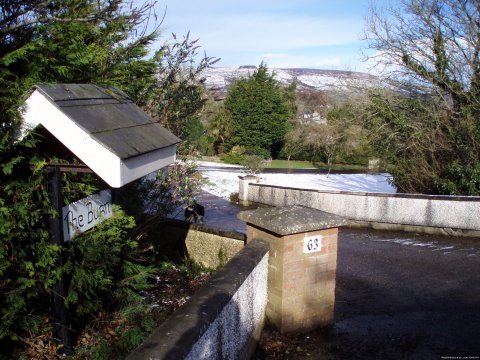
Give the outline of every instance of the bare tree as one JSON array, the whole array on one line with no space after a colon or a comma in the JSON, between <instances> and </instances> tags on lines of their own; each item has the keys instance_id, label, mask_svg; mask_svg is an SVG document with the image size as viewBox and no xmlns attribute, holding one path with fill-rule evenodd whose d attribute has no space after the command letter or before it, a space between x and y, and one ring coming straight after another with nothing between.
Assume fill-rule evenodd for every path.
<instances>
[{"instance_id":1,"label":"bare tree","mask_svg":"<svg viewBox=\"0 0 480 360\"><path fill-rule=\"evenodd\" d=\"M331 127L326 124L313 124L308 126L307 133L305 141L306 145L310 147L314 156L317 154L322 152L325 155L329 169L330 170L334 160L339 148L340 143L344 135L343 131L338 131L338 129Z\"/></svg>"},{"instance_id":2,"label":"bare tree","mask_svg":"<svg viewBox=\"0 0 480 360\"><path fill-rule=\"evenodd\" d=\"M305 147L306 127L296 122L286 135L284 140L284 144L283 151L287 159L290 169L290 162L291 158L299 152Z\"/></svg>"},{"instance_id":3,"label":"bare tree","mask_svg":"<svg viewBox=\"0 0 480 360\"><path fill-rule=\"evenodd\" d=\"M395 183L401 190L457 194L480 194L480 188L480 66L480 2L476 0L400 0L394 4L384 7L373 6L367 19L365 37L374 53L367 56L397 87L395 92L405 95L386 98L380 93L371 96L369 130L373 133L382 134L383 138L375 143L376 148L386 153L393 170L396 174ZM425 174L411 168L415 163L424 165ZM386 138L396 138L389 143ZM386 148L379 149L380 144Z\"/></svg>"},{"instance_id":4,"label":"bare tree","mask_svg":"<svg viewBox=\"0 0 480 360\"><path fill-rule=\"evenodd\" d=\"M367 57L387 71L390 79L408 83L410 89L414 85L416 91L433 93L448 103L451 108L458 113L465 104L480 105L480 2L476 0L399 0L400 5L392 5L384 8L372 7L366 24L365 39L369 41L369 48L377 52Z\"/></svg>"}]
</instances>

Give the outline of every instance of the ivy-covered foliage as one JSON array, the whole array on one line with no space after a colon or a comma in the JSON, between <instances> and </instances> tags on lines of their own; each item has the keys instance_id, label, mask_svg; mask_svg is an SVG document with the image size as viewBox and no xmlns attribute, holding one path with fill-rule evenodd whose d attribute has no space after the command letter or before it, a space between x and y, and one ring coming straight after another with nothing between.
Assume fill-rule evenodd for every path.
<instances>
[{"instance_id":1,"label":"ivy-covered foliage","mask_svg":"<svg viewBox=\"0 0 480 360\"><path fill-rule=\"evenodd\" d=\"M455 126L450 125L451 115L450 110L434 99L427 100L406 98L406 97L384 92L373 92L369 95L363 116L363 123L368 131L368 136L375 152L384 162L385 169L393 175L394 183L401 192L455 195L480 195L480 187L478 145L472 139L476 136L474 123L468 135L463 136L465 123L460 123Z\"/></svg>"},{"instance_id":2,"label":"ivy-covered foliage","mask_svg":"<svg viewBox=\"0 0 480 360\"><path fill-rule=\"evenodd\" d=\"M430 110L433 109L427 103L417 99L411 99L400 96L388 96L387 94L371 93L363 116L365 126L369 131L369 137L375 153L382 158L385 168L393 175L395 184L400 192L417 192L428 193L432 191L434 178L442 166L441 159L446 157L448 149L448 141L442 133L440 116L434 116Z\"/></svg>"}]
</instances>

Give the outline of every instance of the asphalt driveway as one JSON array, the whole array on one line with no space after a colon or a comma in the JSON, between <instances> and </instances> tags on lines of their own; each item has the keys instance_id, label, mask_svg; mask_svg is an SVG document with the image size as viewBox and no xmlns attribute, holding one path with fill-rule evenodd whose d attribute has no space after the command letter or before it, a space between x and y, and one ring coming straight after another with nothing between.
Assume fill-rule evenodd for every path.
<instances>
[{"instance_id":1,"label":"asphalt driveway","mask_svg":"<svg viewBox=\"0 0 480 360\"><path fill-rule=\"evenodd\" d=\"M335 320L333 328L312 333L309 340L318 344L309 354L314 358L333 359L434 359L461 358L480 359L480 239L473 239L362 230L342 229L339 236Z\"/></svg>"},{"instance_id":2,"label":"asphalt driveway","mask_svg":"<svg viewBox=\"0 0 480 360\"><path fill-rule=\"evenodd\" d=\"M457 238L403 233L348 229L342 228L339 235L335 314L335 322L333 326L302 334L298 333L282 335L272 328L265 329L254 357L255 360L274 359L416 359L480 359L480 239Z\"/></svg>"}]
</instances>

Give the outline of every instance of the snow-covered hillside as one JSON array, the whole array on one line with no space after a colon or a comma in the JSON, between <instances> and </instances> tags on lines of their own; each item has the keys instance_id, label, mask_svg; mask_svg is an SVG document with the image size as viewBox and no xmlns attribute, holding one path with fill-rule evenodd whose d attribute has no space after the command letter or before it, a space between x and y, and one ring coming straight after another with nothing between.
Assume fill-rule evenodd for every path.
<instances>
[{"instance_id":1,"label":"snow-covered hillside","mask_svg":"<svg viewBox=\"0 0 480 360\"><path fill-rule=\"evenodd\" d=\"M292 68L288 69L269 69L275 74L275 78L282 84L289 84L296 80L298 90L345 90L352 89L359 86L365 87L371 86L378 83L378 79L375 76L364 73L347 71L314 69ZM236 68L222 67L206 69L202 75L204 78L207 89L211 89L219 91L225 91L229 84L236 79L246 77L255 71L255 67L251 66Z\"/></svg>"}]
</instances>

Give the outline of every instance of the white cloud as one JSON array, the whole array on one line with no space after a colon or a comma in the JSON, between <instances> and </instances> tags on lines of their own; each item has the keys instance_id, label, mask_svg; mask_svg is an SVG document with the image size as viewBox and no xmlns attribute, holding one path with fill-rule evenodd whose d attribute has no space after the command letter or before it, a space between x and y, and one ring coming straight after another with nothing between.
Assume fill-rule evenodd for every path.
<instances>
[{"instance_id":1,"label":"white cloud","mask_svg":"<svg viewBox=\"0 0 480 360\"><path fill-rule=\"evenodd\" d=\"M190 29L193 36L200 38L200 42L207 48L208 52L239 51L264 51L271 52L286 49L298 49L308 47L330 46L349 43L357 40L359 29L346 20L329 20L312 17L290 18L286 15L277 15L257 14L252 16L240 15L229 15L218 18L203 19L202 23L191 23Z\"/></svg>"},{"instance_id":2,"label":"white cloud","mask_svg":"<svg viewBox=\"0 0 480 360\"><path fill-rule=\"evenodd\" d=\"M223 58L219 66L232 66L246 64L258 65L260 61L265 60L269 66L286 67L351 68L353 60L356 64L358 59L350 60L356 55L350 50L354 47L358 48L358 37L364 23L358 10L359 4L368 0L298 0L294 2L280 2L272 0L255 1L251 0L236 1L212 0L205 1L193 0L160 0L157 6L157 12L163 14L166 4L168 8L165 20L162 25L163 35L160 42L167 40L173 31L178 36L184 35L189 31L193 39L199 38L198 45L210 56ZM342 4L347 7L339 11Z\"/></svg>"}]
</instances>

